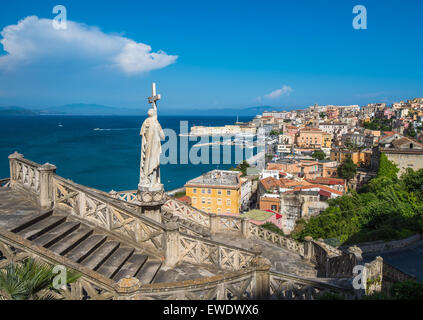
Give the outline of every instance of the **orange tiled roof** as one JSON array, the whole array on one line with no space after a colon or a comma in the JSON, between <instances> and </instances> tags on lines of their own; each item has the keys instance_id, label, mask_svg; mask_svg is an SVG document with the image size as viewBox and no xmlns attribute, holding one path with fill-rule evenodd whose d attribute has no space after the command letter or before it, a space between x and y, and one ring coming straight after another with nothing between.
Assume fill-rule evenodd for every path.
<instances>
[{"instance_id":1,"label":"orange tiled roof","mask_svg":"<svg viewBox=\"0 0 423 320\"><path fill-rule=\"evenodd\" d=\"M299 187L294 188L294 191L298 191L306 189L319 188L322 190L323 190L342 196L343 194L343 192L341 192L332 188L323 185L317 184L310 184L312 185Z\"/></svg>"}]
</instances>

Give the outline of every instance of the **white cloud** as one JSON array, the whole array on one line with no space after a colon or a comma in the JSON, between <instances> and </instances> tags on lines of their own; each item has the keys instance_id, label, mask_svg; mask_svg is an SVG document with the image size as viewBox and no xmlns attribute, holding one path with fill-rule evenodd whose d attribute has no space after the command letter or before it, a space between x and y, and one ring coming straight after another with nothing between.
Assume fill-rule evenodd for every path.
<instances>
[{"instance_id":1,"label":"white cloud","mask_svg":"<svg viewBox=\"0 0 423 320\"><path fill-rule=\"evenodd\" d=\"M268 94L264 95L264 98L267 99L275 99L280 97L284 95L289 95L293 90L290 86L284 85L283 84L282 88L275 90Z\"/></svg>"},{"instance_id":2,"label":"white cloud","mask_svg":"<svg viewBox=\"0 0 423 320\"><path fill-rule=\"evenodd\" d=\"M0 33L2 37L0 41L7 54L0 56L0 70L10 70L27 65L49 65L75 62L87 68L114 68L128 75L133 75L163 68L176 62L178 56L168 55L162 51L152 52L151 46L117 35L107 34L95 27L67 20L67 30L54 30L51 19L40 19L35 16L29 16L20 21L15 25L6 26Z\"/></svg>"}]
</instances>

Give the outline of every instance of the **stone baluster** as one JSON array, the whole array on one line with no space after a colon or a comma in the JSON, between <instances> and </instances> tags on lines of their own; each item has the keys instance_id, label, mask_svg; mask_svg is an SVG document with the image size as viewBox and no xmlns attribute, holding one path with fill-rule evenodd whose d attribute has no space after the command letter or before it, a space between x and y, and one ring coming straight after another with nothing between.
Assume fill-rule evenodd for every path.
<instances>
[{"instance_id":1,"label":"stone baluster","mask_svg":"<svg viewBox=\"0 0 423 320\"><path fill-rule=\"evenodd\" d=\"M173 222L165 223L165 231L164 238L165 236L164 247L164 254L165 256L164 267L171 268L175 266L180 260L179 253L179 249L180 245L179 240L179 227L177 223Z\"/></svg>"},{"instance_id":2,"label":"stone baluster","mask_svg":"<svg viewBox=\"0 0 423 320\"><path fill-rule=\"evenodd\" d=\"M9 158L10 176L10 187L13 188L17 182L18 175L17 170L17 166L16 164L17 160L23 159L24 157L23 155L17 152L12 153L14 154L9 155L8 160Z\"/></svg>"},{"instance_id":3,"label":"stone baluster","mask_svg":"<svg viewBox=\"0 0 423 320\"><path fill-rule=\"evenodd\" d=\"M209 218L210 232L212 235L218 233L219 231L219 223L220 217L215 214L211 213L210 215L209 213Z\"/></svg>"},{"instance_id":4,"label":"stone baluster","mask_svg":"<svg viewBox=\"0 0 423 320\"><path fill-rule=\"evenodd\" d=\"M270 295L270 274L271 262L266 258L259 256L253 258L249 265L255 269L253 289L253 299L261 300L265 300L269 299Z\"/></svg>"},{"instance_id":5,"label":"stone baluster","mask_svg":"<svg viewBox=\"0 0 423 320\"><path fill-rule=\"evenodd\" d=\"M53 176L56 171L56 166L46 163L38 168L40 176L40 186L39 203L42 209L49 209L53 207L54 203L54 187Z\"/></svg>"},{"instance_id":6,"label":"stone baluster","mask_svg":"<svg viewBox=\"0 0 423 320\"><path fill-rule=\"evenodd\" d=\"M315 260L314 257L314 251L313 238L310 236L306 236L304 239L304 259L308 262L312 262L310 261Z\"/></svg>"},{"instance_id":7,"label":"stone baluster","mask_svg":"<svg viewBox=\"0 0 423 320\"><path fill-rule=\"evenodd\" d=\"M250 223L248 218L242 218L241 223L241 233L242 237L246 239L249 238L249 225Z\"/></svg>"}]
</instances>

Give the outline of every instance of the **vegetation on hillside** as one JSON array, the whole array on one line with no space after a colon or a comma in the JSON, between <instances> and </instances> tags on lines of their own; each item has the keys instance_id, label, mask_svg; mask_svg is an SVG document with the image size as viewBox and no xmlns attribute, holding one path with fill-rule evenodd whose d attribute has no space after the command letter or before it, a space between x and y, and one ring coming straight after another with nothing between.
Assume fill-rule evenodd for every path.
<instances>
[{"instance_id":1,"label":"vegetation on hillside","mask_svg":"<svg viewBox=\"0 0 423 320\"><path fill-rule=\"evenodd\" d=\"M238 171L242 172L242 174L241 176L243 177L247 175L247 168L251 167L250 166L249 163L245 160L243 160L238 166L234 168L230 168L229 170L234 171Z\"/></svg>"},{"instance_id":2,"label":"vegetation on hillside","mask_svg":"<svg viewBox=\"0 0 423 320\"><path fill-rule=\"evenodd\" d=\"M392 131L392 120L375 118L371 120L373 121L363 123L365 124L364 125L364 128L372 130L388 131Z\"/></svg>"},{"instance_id":3,"label":"vegetation on hillside","mask_svg":"<svg viewBox=\"0 0 423 320\"><path fill-rule=\"evenodd\" d=\"M324 160L326 158L326 154L321 150L317 150L313 152L311 156L315 159L318 160Z\"/></svg>"},{"instance_id":4,"label":"vegetation on hillside","mask_svg":"<svg viewBox=\"0 0 423 320\"><path fill-rule=\"evenodd\" d=\"M306 236L311 236L316 239L320 238L336 240L337 244L351 244L370 241L382 240L387 241L401 239L423 231L422 213L423 209L423 169L416 171L409 169L401 177L397 178L398 168L385 157L381 156L379 169L377 177L371 180L364 187L357 191L353 191L338 198L329 200L329 207L318 216L312 218L308 221L300 220L297 224L293 237L301 240Z\"/></svg>"},{"instance_id":5,"label":"vegetation on hillside","mask_svg":"<svg viewBox=\"0 0 423 320\"><path fill-rule=\"evenodd\" d=\"M262 227L278 234L284 236L284 232L277 226L273 223L271 222L267 222L261 225L261 227Z\"/></svg>"},{"instance_id":6,"label":"vegetation on hillside","mask_svg":"<svg viewBox=\"0 0 423 320\"><path fill-rule=\"evenodd\" d=\"M347 182L353 178L354 178L357 172L357 166L353 161L350 156L346 156L348 157L344 160L342 164L338 166L337 171L338 176L341 178L346 180Z\"/></svg>"}]
</instances>

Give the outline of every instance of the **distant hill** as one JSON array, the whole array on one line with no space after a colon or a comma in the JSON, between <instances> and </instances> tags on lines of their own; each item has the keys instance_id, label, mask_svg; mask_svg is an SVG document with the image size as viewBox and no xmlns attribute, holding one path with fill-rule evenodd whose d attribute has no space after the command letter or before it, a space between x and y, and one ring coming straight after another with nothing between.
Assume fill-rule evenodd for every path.
<instances>
[{"instance_id":1,"label":"distant hill","mask_svg":"<svg viewBox=\"0 0 423 320\"><path fill-rule=\"evenodd\" d=\"M0 105L0 115L37 115L38 113L38 112L20 107L15 106L11 106L1 107Z\"/></svg>"},{"instance_id":2,"label":"distant hill","mask_svg":"<svg viewBox=\"0 0 423 320\"><path fill-rule=\"evenodd\" d=\"M0 115L55 115L74 116L78 115L85 116L98 116L102 115L109 116L118 115L122 116L130 115L145 116L148 108L147 106L136 108L125 108L113 107L95 104L91 104L75 103L52 107L31 109L14 106L4 107L0 107ZM279 111L283 109L270 106L258 106L242 108L228 108L206 109L200 108L192 109L170 108L161 108L159 105L159 113L164 116L169 115L213 116L249 116L253 117L266 111Z\"/></svg>"},{"instance_id":3,"label":"distant hill","mask_svg":"<svg viewBox=\"0 0 423 320\"><path fill-rule=\"evenodd\" d=\"M92 104L69 104L61 106L47 108L40 110L40 114L47 115L141 115L145 114L146 110L142 108L136 109L111 107L102 105Z\"/></svg>"}]
</instances>

